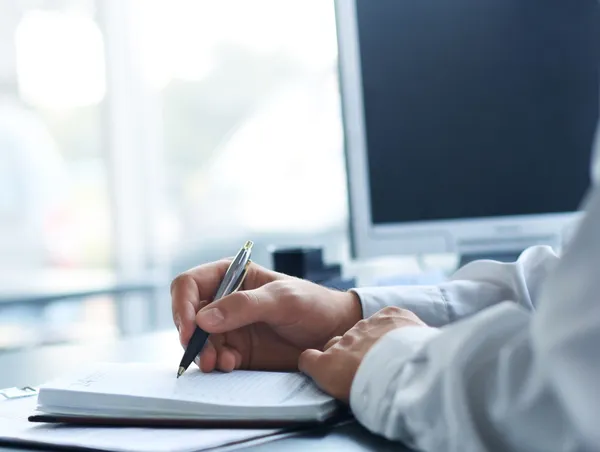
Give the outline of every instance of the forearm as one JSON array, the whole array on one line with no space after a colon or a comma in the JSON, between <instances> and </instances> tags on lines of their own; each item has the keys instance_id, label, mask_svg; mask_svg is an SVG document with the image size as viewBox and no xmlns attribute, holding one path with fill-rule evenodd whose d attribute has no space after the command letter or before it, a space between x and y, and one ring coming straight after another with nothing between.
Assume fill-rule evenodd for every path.
<instances>
[{"instance_id":1,"label":"forearm","mask_svg":"<svg viewBox=\"0 0 600 452\"><path fill-rule=\"evenodd\" d=\"M428 335L414 333L412 328L400 328L387 334L369 350L359 368L352 385L351 406L357 418L368 428L389 438L403 440L423 450L583 451L596 449L600 443L600 392L597 385L600 380L600 279L597 272L600 267L600 189L595 189L585 201L585 214L561 259L545 259L535 254L524 257L532 266L528 271L533 278L532 290L526 290L536 301L536 312L532 313L522 301L504 302ZM480 275L470 274L478 280L494 284L499 282L493 273L483 271ZM516 275L515 293L524 295L520 286L523 280ZM544 271L531 273L536 267Z\"/></svg>"},{"instance_id":2,"label":"forearm","mask_svg":"<svg viewBox=\"0 0 600 452\"><path fill-rule=\"evenodd\" d=\"M580 450L580 438L557 399L556 390L544 377L529 337L530 314L512 303L504 303L442 330L414 327L397 329L382 338L367 354L354 380L351 395L351 406L356 417L367 428L392 440L399 440L420 450L429 451L449 450L560 451Z\"/></svg>"},{"instance_id":3,"label":"forearm","mask_svg":"<svg viewBox=\"0 0 600 452\"><path fill-rule=\"evenodd\" d=\"M387 287L369 287L352 289L357 295L361 305L363 318L368 318L380 310L388 306L395 306L412 311L422 320L428 325L438 327L446 324L451 321L450 316L451 311L440 287L436 286L393 286Z\"/></svg>"},{"instance_id":4,"label":"forearm","mask_svg":"<svg viewBox=\"0 0 600 452\"><path fill-rule=\"evenodd\" d=\"M547 274L556 264L558 258L550 248L541 246L531 248L525 251L515 263L504 263L492 261L478 261L467 265L459 270L446 282L436 286L406 286L358 288L354 290L360 299L364 318L368 317L386 306L397 306L412 311L428 325L439 327L470 316L486 308L510 299L528 310L532 310L535 306L538 288Z\"/></svg>"}]
</instances>

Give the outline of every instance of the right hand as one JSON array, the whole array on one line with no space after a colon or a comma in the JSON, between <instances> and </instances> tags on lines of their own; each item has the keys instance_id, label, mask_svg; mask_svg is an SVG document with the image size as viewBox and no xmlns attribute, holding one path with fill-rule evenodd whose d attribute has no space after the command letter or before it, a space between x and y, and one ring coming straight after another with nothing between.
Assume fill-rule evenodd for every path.
<instances>
[{"instance_id":1,"label":"right hand","mask_svg":"<svg viewBox=\"0 0 600 452\"><path fill-rule=\"evenodd\" d=\"M215 369L228 372L237 369L274 370L297 370L299 356L306 349L321 350L331 338L342 335L362 318L362 311L358 297L354 293L332 290L311 282L271 271L252 263L240 291L213 302L211 301L229 265L229 259L199 266L183 273L172 282L171 289L173 318L179 333L182 346L186 346L197 325L211 334L200 356L200 367L202 371L209 372Z\"/></svg>"}]
</instances>

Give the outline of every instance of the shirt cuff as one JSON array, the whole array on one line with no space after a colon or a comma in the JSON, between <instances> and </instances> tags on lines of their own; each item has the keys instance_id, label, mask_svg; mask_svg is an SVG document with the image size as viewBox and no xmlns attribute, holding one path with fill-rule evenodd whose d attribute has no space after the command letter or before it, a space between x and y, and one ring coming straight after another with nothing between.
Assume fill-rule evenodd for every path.
<instances>
[{"instance_id":1,"label":"shirt cuff","mask_svg":"<svg viewBox=\"0 0 600 452\"><path fill-rule=\"evenodd\" d=\"M396 392L401 389L401 377L407 363L419 356L419 352L423 350L426 343L439 334L439 330L435 328L415 326L397 328L389 332L376 342L364 357L353 380L350 396L350 406L354 415L358 421L368 429L376 433L385 435L386 425L393 404ZM410 441L409 432L405 432L404 437L406 441ZM394 428L404 430L403 426L394 426Z\"/></svg>"},{"instance_id":2,"label":"shirt cuff","mask_svg":"<svg viewBox=\"0 0 600 452\"><path fill-rule=\"evenodd\" d=\"M368 287L351 289L351 291L358 295L361 305L364 318L368 318L383 308L390 306L394 306L409 310L416 314L423 322L430 326L439 327L450 323L450 315L447 302L442 292L438 286L385 286L383 287Z\"/></svg>"}]
</instances>

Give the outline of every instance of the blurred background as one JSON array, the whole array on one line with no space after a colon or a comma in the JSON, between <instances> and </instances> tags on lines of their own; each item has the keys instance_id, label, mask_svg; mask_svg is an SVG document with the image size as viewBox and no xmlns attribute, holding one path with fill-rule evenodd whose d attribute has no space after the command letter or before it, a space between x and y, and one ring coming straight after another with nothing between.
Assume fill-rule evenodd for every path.
<instances>
[{"instance_id":1,"label":"blurred background","mask_svg":"<svg viewBox=\"0 0 600 452\"><path fill-rule=\"evenodd\" d=\"M0 0L0 350L59 342L95 340L171 327L169 282L177 274L190 267L236 253L246 239L255 241L254 261L271 267L270 247L299 245L323 245L327 260L344 260L348 255L346 183L337 70L337 48L333 2L318 0L210 0Z\"/></svg>"}]
</instances>

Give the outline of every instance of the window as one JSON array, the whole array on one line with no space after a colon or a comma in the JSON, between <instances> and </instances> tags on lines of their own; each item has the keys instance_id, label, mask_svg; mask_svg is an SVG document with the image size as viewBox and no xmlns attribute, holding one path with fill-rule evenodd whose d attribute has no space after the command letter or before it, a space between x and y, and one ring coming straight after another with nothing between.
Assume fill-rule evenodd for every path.
<instances>
[{"instance_id":1,"label":"window","mask_svg":"<svg viewBox=\"0 0 600 452\"><path fill-rule=\"evenodd\" d=\"M42 281L62 279L69 275L109 270L111 260L111 227L106 168L103 161L101 131L101 109L106 89L105 81L103 36L95 19L95 4L89 1L37 1L18 0L0 2L0 154L0 290L11 293L30 290ZM46 308L34 305L2 310L0 317L0 346L28 340L37 332L46 340L62 340L93 331L89 324L90 310L97 314L97 300L82 304L56 305ZM63 328L63 322L75 321L83 327L77 331ZM104 333L111 330L106 324L101 326Z\"/></svg>"},{"instance_id":2,"label":"window","mask_svg":"<svg viewBox=\"0 0 600 452\"><path fill-rule=\"evenodd\" d=\"M162 111L166 189L165 211L160 217L172 219L162 229L171 241L172 273L231 254L248 238L256 242L255 261L270 266L269 245L323 244L329 259L340 259L346 255L346 228L347 210L340 107L337 73L337 46L333 3L320 0L258 0L251 2L240 0L205 1L188 0L147 2L139 0L131 16L145 77L153 87Z\"/></svg>"},{"instance_id":3,"label":"window","mask_svg":"<svg viewBox=\"0 0 600 452\"><path fill-rule=\"evenodd\" d=\"M34 281L88 280L89 273L134 277L150 272L166 281L186 268L233 254L247 239L255 241L254 261L270 267L270 246L316 245L325 247L326 259L343 260L347 255L347 209L337 65L337 49L333 3L320 0L122 0L11 0L0 3L0 263L0 295L17 282L25 286L34 274ZM125 308L108 298L53 304L41 310L38 306L0 307L0 343L31 337L32 330L42 340L70 340L144 329L171 326L168 290L153 302L143 297ZM152 311L144 321L140 311Z\"/></svg>"}]
</instances>

